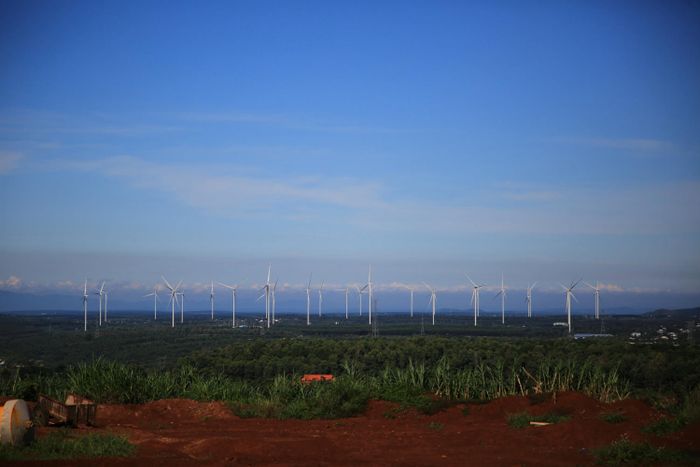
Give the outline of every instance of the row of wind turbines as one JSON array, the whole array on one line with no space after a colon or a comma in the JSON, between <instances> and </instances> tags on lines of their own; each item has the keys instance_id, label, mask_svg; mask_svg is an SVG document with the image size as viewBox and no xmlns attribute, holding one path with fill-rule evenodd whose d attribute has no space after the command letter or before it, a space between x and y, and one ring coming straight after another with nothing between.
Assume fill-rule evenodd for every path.
<instances>
[{"instance_id":1,"label":"row of wind turbines","mask_svg":"<svg viewBox=\"0 0 700 467\"><path fill-rule=\"evenodd\" d=\"M256 301L265 300L265 324L268 329L276 323L276 291L278 280L271 282L271 264L268 268L266 283L259 290L261 294ZM372 325L373 313L373 294L372 269L370 264L367 283L363 286L353 285L340 290L345 292L345 318L349 320L349 295L352 287L358 294L359 302L359 315L362 316L362 295L366 293L368 297L368 324ZM174 286L162 275L162 280L170 295L169 305L171 309L171 327L175 327L176 307L180 306L180 323L184 323L184 301L185 293L182 287L182 280ZM568 286L560 284L565 294L565 306L569 333L572 333L572 300L579 302L572 290L583 280L579 279ZM476 283L467 275L472 287L470 303L473 308L474 327L478 325L478 319L480 315L480 292L486 285ZM99 312L98 325L102 327L104 306L104 322L107 322L107 307L108 293L105 289L105 281L93 293L99 296ZM237 328L236 313L238 284L217 283L231 291L232 317L232 328ZM505 325L505 308L507 292L503 274L502 274L500 287L494 299L501 298L501 321ZM432 324L435 325L437 305L437 289L423 281L430 294L428 306L432 308ZM305 290L306 294L306 324L311 325L311 298L312 290L311 283L313 274L310 274ZM597 281L595 286L583 281L589 287L594 290L595 308L595 319L600 319L600 285ZM538 282L527 285L525 298L528 319L532 317L532 292ZM154 297L154 320L158 319L159 284L155 284L152 292L143 297ZM88 293L86 280L84 286L83 301L84 323L84 331L87 331L87 315ZM322 317L324 282L323 280L318 290L318 316ZM405 286L410 292L410 316L414 317L414 287ZM211 320L214 320L214 283L212 280L210 291Z\"/></svg>"}]
</instances>

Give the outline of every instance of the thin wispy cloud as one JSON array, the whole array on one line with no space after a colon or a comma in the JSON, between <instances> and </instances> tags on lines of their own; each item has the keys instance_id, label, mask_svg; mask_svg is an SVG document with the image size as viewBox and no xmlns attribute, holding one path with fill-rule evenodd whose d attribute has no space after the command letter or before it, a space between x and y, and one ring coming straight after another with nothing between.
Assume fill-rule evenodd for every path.
<instances>
[{"instance_id":1,"label":"thin wispy cloud","mask_svg":"<svg viewBox=\"0 0 700 467\"><path fill-rule=\"evenodd\" d=\"M311 118L270 113L269 114L228 111L230 112L212 113L184 112L171 114L171 116L183 121L201 123L236 124L248 124L268 126L275 126L295 130L315 132L344 133L399 133L407 131L403 129L374 126L370 126L350 124L335 124Z\"/></svg>"},{"instance_id":2,"label":"thin wispy cloud","mask_svg":"<svg viewBox=\"0 0 700 467\"><path fill-rule=\"evenodd\" d=\"M0 114L0 134L9 135L82 135L113 136L140 136L149 134L168 133L182 131L184 127L162 122L134 122L133 118L120 117L116 115L96 114L70 114L40 110L28 109L1 109Z\"/></svg>"},{"instance_id":3,"label":"thin wispy cloud","mask_svg":"<svg viewBox=\"0 0 700 467\"><path fill-rule=\"evenodd\" d=\"M236 174L236 167L229 166L178 164L163 164L150 162L130 156L118 156L97 160L67 160L52 163L53 168L95 172L107 176L121 178L141 189L155 190L172 194L177 200L193 207L202 208L220 215L231 217L243 217L271 209L283 207L288 210L288 215L299 215L312 204L357 209L367 205L381 203L378 197L379 185L345 178L327 178L304 176L286 176L282 174L278 177Z\"/></svg>"},{"instance_id":4,"label":"thin wispy cloud","mask_svg":"<svg viewBox=\"0 0 700 467\"><path fill-rule=\"evenodd\" d=\"M674 143L662 139L646 138L565 138L563 139L554 139L555 142L600 148L622 150L627 152L648 153L667 153L679 149Z\"/></svg>"},{"instance_id":5,"label":"thin wispy cloud","mask_svg":"<svg viewBox=\"0 0 700 467\"><path fill-rule=\"evenodd\" d=\"M23 157L23 155L19 153L14 152L0 151L0 175L8 173L16 169L19 165L20 161Z\"/></svg>"},{"instance_id":6,"label":"thin wispy cloud","mask_svg":"<svg viewBox=\"0 0 700 467\"><path fill-rule=\"evenodd\" d=\"M336 222L348 223L369 233L410 231L452 235L477 233L558 234L647 234L685 232L696 232L700 225L700 213L687 210L688 203L700 203L700 182L681 182L619 188L572 189L565 192L522 188L504 197L525 202L522 206L496 202L499 192L482 191L468 197L469 201L454 199L444 202L429 202L408 196L388 198L387 187L378 182L346 178L280 174L276 177L267 171L240 171L233 166L154 163L130 156L119 156L95 160L68 160L53 162L53 168L93 172L125 180L135 188L166 193L188 206L205 210L213 215L236 218L252 217L270 214L288 222L305 221L321 218L318 209L335 208L341 211L324 212L323 216ZM542 203L547 203L547 209L542 209Z\"/></svg>"}]
</instances>

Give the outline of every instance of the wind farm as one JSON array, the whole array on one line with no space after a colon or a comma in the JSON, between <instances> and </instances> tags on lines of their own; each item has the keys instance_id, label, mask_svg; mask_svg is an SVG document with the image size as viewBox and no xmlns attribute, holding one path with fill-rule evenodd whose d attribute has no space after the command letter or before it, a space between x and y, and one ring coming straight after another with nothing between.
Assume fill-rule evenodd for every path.
<instances>
[{"instance_id":1,"label":"wind farm","mask_svg":"<svg viewBox=\"0 0 700 467\"><path fill-rule=\"evenodd\" d=\"M4 0L0 10L0 464L114 465L474 466L693 465L700 463L700 188L700 4L696 2L504 2L247 2L117 2Z\"/></svg>"},{"instance_id":2,"label":"wind farm","mask_svg":"<svg viewBox=\"0 0 700 467\"><path fill-rule=\"evenodd\" d=\"M397 293L397 285L388 288L372 282L372 267L368 267L367 283L362 285L348 284L326 288L323 280L317 290L317 316L313 320L311 315L312 299L312 273L304 286L287 285L285 294L297 296L300 291L305 293L305 312L285 301L280 315L277 314L277 288L279 280L271 281L272 264L268 264L266 283L257 290L254 284L239 284L231 285L217 281L218 286L231 291L231 328L236 329L237 292L240 288L262 292L254 302L264 300L265 308L258 321L259 325L269 329L276 325L296 321L295 315L304 313L306 325L310 326L323 322L324 316L342 314L347 322L352 317L361 319L365 290L367 293L368 326L372 326L372 305L382 301L381 295L369 294L379 287L389 297ZM429 312L432 327L446 317L451 326L455 325L454 315L467 314L472 307L473 326L477 327L482 311L480 303L480 290L495 290L494 300L499 299L500 325L505 326L506 316L519 318L525 313L528 319L533 317L533 291L538 282L527 283L524 289L526 310L505 311L507 290L502 273L499 285L476 284L468 275L467 291L471 290L468 307L461 313L458 306L440 310L437 299L437 288L422 282L428 293L427 307L421 314ZM593 291L592 302L581 315L585 320L592 314L595 320L601 320L600 298L601 286L599 281L594 286L580 279L572 282L569 287L559 284L565 293L561 314L566 320L568 335L575 338L572 306L574 301L579 302L572 290L582 281ZM171 327L175 328L175 308L180 307L180 325L184 325L184 290L182 280L174 287L162 276L162 283L154 286L151 293L145 294L143 298L153 297L153 321L157 320L158 291L162 286L170 291ZM414 318L414 297L417 286L400 284L398 289L409 290L409 304L405 309L401 306L385 313L396 316L407 314L409 318ZM88 332L88 309L89 297L87 293L88 280L83 285L82 301L84 320L83 333ZM208 285L209 310L210 320L215 321L215 284L213 280ZM342 296L342 302L335 301L336 309L324 312L324 290L336 297ZM107 324L105 300L99 298L96 325L102 327L103 307L104 303L104 324ZM351 288L356 291L357 312L353 314L350 310ZM544 314L553 323L559 314L555 309L549 307ZM100 297L105 295L104 280L94 294ZM246 326L254 327L258 325L255 320ZM251 302L247 304L249 309L255 305ZM542 290L548 284L540 284ZM373 311L376 320L377 309ZM491 310L490 314L495 315L495 310Z\"/></svg>"}]
</instances>

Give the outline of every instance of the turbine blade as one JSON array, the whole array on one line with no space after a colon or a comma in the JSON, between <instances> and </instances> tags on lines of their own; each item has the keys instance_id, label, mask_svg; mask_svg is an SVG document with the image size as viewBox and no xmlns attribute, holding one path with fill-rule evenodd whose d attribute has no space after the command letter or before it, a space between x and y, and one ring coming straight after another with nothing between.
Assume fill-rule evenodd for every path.
<instances>
[{"instance_id":1,"label":"turbine blade","mask_svg":"<svg viewBox=\"0 0 700 467\"><path fill-rule=\"evenodd\" d=\"M174 288L171 285L163 275L161 276L163 280L169 289L171 290Z\"/></svg>"}]
</instances>

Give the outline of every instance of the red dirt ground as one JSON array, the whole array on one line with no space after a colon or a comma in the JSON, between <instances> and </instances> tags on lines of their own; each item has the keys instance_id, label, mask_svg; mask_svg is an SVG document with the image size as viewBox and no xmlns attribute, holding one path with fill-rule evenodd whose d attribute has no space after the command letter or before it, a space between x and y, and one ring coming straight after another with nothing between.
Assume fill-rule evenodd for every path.
<instances>
[{"instance_id":1,"label":"red dirt ground","mask_svg":"<svg viewBox=\"0 0 700 467\"><path fill-rule=\"evenodd\" d=\"M469 405L467 414L463 414L464 405L459 405L430 416L408 411L396 413L397 404L373 401L363 416L343 419L303 421L237 418L223 403L200 403L188 400L163 400L141 405L101 405L98 410L98 428L78 428L76 432L109 432L125 434L138 448L136 458L51 462L57 465L159 466L200 465L401 465L548 466L589 465L595 463L591 451L625 436L634 441L649 441L654 444L696 451L700 445L700 426L696 425L676 434L661 438L641 433L640 428L661 415L640 401L628 400L613 404L604 404L578 393L559 393L554 401L551 396L539 404L522 397L502 398L483 405ZM516 429L507 424L507 414L527 411L535 415L553 411L569 414L571 419L555 425ZM611 424L599 419L602 412L623 411L627 419L623 423ZM45 464L40 462L24 462L20 465ZM51 428L39 431L40 436Z\"/></svg>"}]
</instances>

